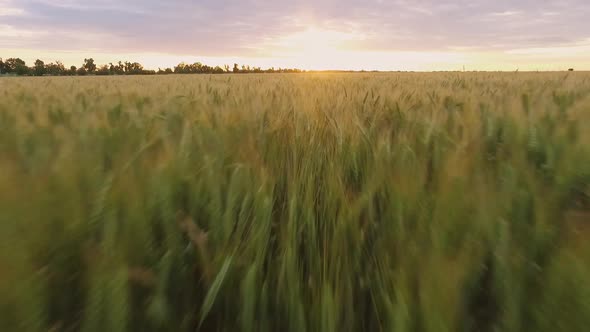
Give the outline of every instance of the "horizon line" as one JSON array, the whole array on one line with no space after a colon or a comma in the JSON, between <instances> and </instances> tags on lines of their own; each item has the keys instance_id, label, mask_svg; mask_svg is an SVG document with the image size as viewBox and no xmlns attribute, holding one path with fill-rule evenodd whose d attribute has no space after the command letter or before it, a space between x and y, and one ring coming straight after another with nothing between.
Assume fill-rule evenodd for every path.
<instances>
[{"instance_id":1,"label":"horizon line","mask_svg":"<svg viewBox=\"0 0 590 332\"><path fill-rule=\"evenodd\" d=\"M466 69L464 66L460 69L435 69L429 70L411 69L392 69L388 70L376 69L307 69L299 67L278 67L272 66L265 68L258 66L251 66L247 64L235 62L233 66L227 64L212 66L206 64L199 61L193 62L188 62L182 61L174 66L162 67L158 66L156 71L153 66L145 67L140 62L134 61L109 61L108 63L96 64L93 57L83 59L84 63L88 60L92 60L96 70L102 68L109 67L109 74L113 65L126 64L139 64L141 67L140 71L147 73L153 72L163 74L218 74L239 73L243 74L254 73L273 73L273 71L293 71L311 73L317 72L318 73L365 73L369 72L374 73L438 73L450 72L457 73L463 72L502 73L539 73L544 72L548 73L555 72L590 72L590 69L576 69L575 67L560 69L529 69L521 70L517 68L513 70L501 69L494 70L484 69ZM199 65L211 71L217 69L217 72L176 72L175 69L182 65L191 66ZM57 60L50 62L46 62L38 58L34 61L41 60L44 66L61 64L67 72L73 67L79 69L85 67L85 64L78 66L66 66L62 60ZM11 57L5 58L0 55L0 63L6 65L6 61L12 59L19 59L24 62L24 66L31 70L35 70L35 64L31 65L19 57ZM8 73L3 72L4 67L0 67L0 74L6 77ZM93 75L95 71L94 70L87 74ZM170 69L174 72L163 72ZM60 76L58 75L45 75L48 76ZM237 71L232 70L237 67ZM129 74L125 72L122 74Z\"/></svg>"}]
</instances>

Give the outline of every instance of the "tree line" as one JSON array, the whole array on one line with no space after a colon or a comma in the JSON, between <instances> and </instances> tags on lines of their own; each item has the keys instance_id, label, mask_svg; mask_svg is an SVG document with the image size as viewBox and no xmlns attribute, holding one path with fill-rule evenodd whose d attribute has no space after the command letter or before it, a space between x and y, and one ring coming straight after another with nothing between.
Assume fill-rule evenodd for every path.
<instances>
[{"instance_id":1,"label":"tree line","mask_svg":"<svg viewBox=\"0 0 590 332\"><path fill-rule=\"evenodd\" d=\"M19 58L11 58L4 60L0 59L0 75L33 76L74 76L97 75L154 75L177 74L213 74L236 73L299 73L304 71L297 69L272 68L264 69L242 65L234 64L232 68L228 65L212 67L198 62L191 64L181 63L173 68L169 68L154 70L146 70L143 65L137 62L120 61L98 66L95 62L93 58L84 59L83 63L80 67L72 66L68 68L60 61L46 63L38 58L30 68L25 61Z\"/></svg>"}]
</instances>

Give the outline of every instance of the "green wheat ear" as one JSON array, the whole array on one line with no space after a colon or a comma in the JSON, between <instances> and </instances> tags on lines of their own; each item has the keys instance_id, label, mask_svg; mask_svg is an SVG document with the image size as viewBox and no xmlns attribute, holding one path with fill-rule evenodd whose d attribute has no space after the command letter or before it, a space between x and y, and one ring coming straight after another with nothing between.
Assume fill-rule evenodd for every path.
<instances>
[{"instance_id":1,"label":"green wheat ear","mask_svg":"<svg viewBox=\"0 0 590 332\"><path fill-rule=\"evenodd\" d=\"M128 331L129 303L129 296L127 268L119 268L110 278L107 284L105 303L105 330L116 332L121 332Z\"/></svg>"},{"instance_id":2,"label":"green wheat ear","mask_svg":"<svg viewBox=\"0 0 590 332\"><path fill-rule=\"evenodd\" d=\"M241 284L241 295L242 299L241 318L240 316L242 330L248 332L256 331L256 320L259 315L257 315L257 303L259 300L257 280L258 269L256 265L252 265L248 270Z\"/></svg>"},{"instance_id":3,"label":"green wheat ear","mask_svg":"<svg viewBox=\"0 0 590 332\"><path fill-rule=\"evenodd\" d=\"M215 302L231 265L233 257L229 256L224 262L208 290L203 302L200 315L199 328L207 317L211 310Z\"/></svg>"},{"instance_id":4,"label":"green wheat ear","mask_svg":"<svg viewBox=\"0 0 590 332\"><path fill-rule=\"evenodd\" d=\"M82 328L82 332L97 332L103 330L103 324L105 305L104 295L107 288L106 281L103 276L95 275L91 278L87 300L85 304Z\"/></svg>"}]
</instances>

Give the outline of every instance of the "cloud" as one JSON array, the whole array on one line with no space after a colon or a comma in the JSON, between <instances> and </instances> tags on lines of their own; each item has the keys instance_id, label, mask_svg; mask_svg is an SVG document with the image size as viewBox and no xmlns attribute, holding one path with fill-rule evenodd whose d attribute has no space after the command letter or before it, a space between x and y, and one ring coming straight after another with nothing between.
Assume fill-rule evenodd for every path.
<instances>
[{"instance_id":1,"label":"cloud","mask_svg":"<svg viewBox=\"0 0 590 332\"><path fill-rule=\"evenodd\" d=\"M7 16L20 16L24 14L24 13L23 9L13 6L6 0L0 0L0 17Z\"/></svg>"},{"instance_id":2,"label":"cloud","mask_svg":"<svg viewBox=\"0 0 590 332\"><path fill-rule=\"evenodd\" d=\"M586 0L499 0L492 2L485 0L327 0L323 1L309 0L202 0L198 1L184 0L0 0L0 23L5 35L11 33L11 38L0 40L0 47L24 48L57 51L80 50L96 50L125 53L163 53L179 55L263 57L289 48L281 43L299 38L311 29L336 38L337 47L345 51L364 50L368 52L441 52L494 50L500 52L518 49L565 47L590 38L590 24L587 19L590 14L590 3ZM305 40L299 40L298 44L305 45Z\"/></svg>"},{"instance_id":3,"label":"cloud","mask_svg":"<svg viewBox=\"0 0 590 332\"><path fill-rule=\"evenodd\" d=\"M22 9L18 8L12 8L8 7L2 8L0 6L0 17L3 16L18 16L23 14L24 12Z\"/></svg>"}]
</instances>

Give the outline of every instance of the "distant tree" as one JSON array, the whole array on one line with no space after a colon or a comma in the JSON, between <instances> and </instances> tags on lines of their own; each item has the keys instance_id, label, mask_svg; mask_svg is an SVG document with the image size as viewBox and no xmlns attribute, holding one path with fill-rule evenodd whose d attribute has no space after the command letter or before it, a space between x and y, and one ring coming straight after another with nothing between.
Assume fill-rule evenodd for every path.
<instances>
[{"instance_id":1,"label":"distant tree","mask_svg":"<svg viewBox=\"0 0 590 332\"><path fill-rule=\"evenodd\" d=\"M24 75L28 74L29 69L26 66L26 62L19 58L10 58L5 61L4 65L6 74L7 73L13 73L19 75Z\"/></svg>"},{"instance_id":2,"label":"distant tree","mask_svg":"<svg viewBox=\"0 0 590 332\"><path fill-rule=\"evenodd\" d=\"M19 76L28 76L31 74L31 70L29 67L25 66L18 66L16 69L15 73Z\"/></svg>"},{"instance_id":3,"label":"distant tree","mask_svg":"<svg viewBox=\"0 0 590 332\"><path fill-rule=\"evenodd\" d=\"M56 61L56 63L50 63L45 65L45 74L53 76L58 76L67 75L66 70L64 65L60 61Z\"/></svg>"},{"instance_id":4,"label":"distant tree","mask_svg":"<svg viewBox=\"0 0 590 332\"><path fill-rule=\"evenodd\" d=\"M101 65L96 72L96 75L106 76L110 74L109 67L106 65Z\"/></svg>"},{"instance_id":5,"label":"distant tree","mask_svg":"<svg viewBox=\"0 0 590 332\"><path fill-rule=\"evenodd\" d=\"M124 67L125 68L123 63L121 62L123 61L118 61L116 68L116 72L114 72L118 75L123 75L125 71Z\"/></svg>"},{"instance_id":6,"label":"distant tree","mask_svg":"<svg viewBox=\"0 0 590 332\"><path fill-rule=\"evenodd\" d=\"M118 61L117 64L111 63L104 65L97 66L92 58L84 59L84 64L79 68L72 66L68 69L60 62L46 64L42 61L37 59L32 67L27 67L25 61L19 58L12 58L4 60L0 57L0 74L33 75L39 76L46 75L56 76L67 75L79 75L81 76L90 74L105 75L144 75L167 74L177 73L178 74L220 74L233 72L234 73L271 73L275 72L284 73L299 73L303 71L296 69L286 69L278 68L262 69L259 67L252 67L248 65L242 65L234 64L231 70L229 65L217 66L213 67L200 62L196 62L192 64L181 63L173 68L153 70L146 70L139 62Z\"/></svg>"},{"instance_id":7,"label":"distant tree","mask_svg":"<svg viewBox=\"0 0 590 332\"><path fill-rule=\"evenodd\" d=\"M125 65L125 74L130 75L136 75L143 74L144 70L143 66L139 63L135 62L131 63L132 62L126 62Z\"/></svg>"},{"instance_id":8,"label":"distant tree","mask_svg":"<svg viewBox=\"0 0 590 332\"><path fill-rule=\"evenodd\" d=\"M109 63L109 71L110 75L120 75L124 74L124 67L121 61L120 60L117 64Z\"/></svg>"},{"instance_id":9,"label":"distant tree","mask_svg":"<svg viewBox=\"0 0 590 332\"><path fill-rule=\"evenodd\" d=\"M174 73L180 73L178 74L186 73L186 67L187 67L185 63L181 63L174 67Z\"/></svg>"},{"instance_id":10,"label":"distant tree","mask_svg":"<svg viewBox=\"0 0 590 332\"><path fill-rule=\"evenodd\" d=\"M14 65L14 63L15 59L9 58L3 64L4 73L9 74L14 72L15 63ZM12 64L11 62L12 59Z\"/></svg>"},{"instance_id":11,"label":"distant tree","mask_svg":"<svg viewBox=\"0 0 590 332\"><path fill-rule=\"evenodd\" d=\"M44 75L46 71L45 64L42 60L38 59L37 59L34 64L34 75L37 76L42 76Z\"/></svg>"},{"instance_id":12,"label":"distant tree","mask_svg":"<svg viewBox=\"0 0 590 332\"><path fill-rule=\"evenodd\" d=\"M164 75L172 74L174 73L172 69L171 68L167 68L163 69L159 68L157 72L157 74Z\"/></svg>"},{"instance_id":13,"label":"distant tree","mask_svg":"<svg viewBox=\"0 0 590 332\"><path fill-rule=\"evenodd\" d=\"M84 59L84 63L83 67L87 72L91 74L94 73L97 67L95 63L93 58L88 58L90 59Z\"/></svg>"},{"instance_id":14,"label":"distant tree","mask_svg":"<svg viewBox=\"0 0 590 332\"><path fill-rule=\"evenodd\" d=\"M206 72L207 69L205 65L205 68L202 63L198 62L195 62L191 67L191 73L201 73Z\"/></svg>"},{"instance_id":15,"label":"distant tree","mask_svg":"<svg viewBox=\"0 0 590 332\"><path fill-rule=\"evenodd\" d=\"M54 71L56 75L65 75L66 70L64 64L60 61L56 61L56 62L54 66Z\"/></svg>"},{"instance_id":16,"label":"distant tree","mask_svg":"<svg viewBox=\"0 0 590 332\"><path fill-rule=\"evenodd\" d=\"M207 65L203 65L200 70L200 73L214 73L215 68Z\"/></svg>"},{"instance_id":17,"label":"distant tree","mask_svg":"<svg viewBox=\"0 0 590 332\"><path fill-rule=\"evenodd\" d=\"M574 70L574 68L569 68L568 71L573 72Z\"/></svg>"},{"instance_id":18,"label":"distant tree","mask_svg":"<svg viewBox=\"0 0 590 332\"><path fill-rule=\"evenodd\" d=\"M59 76L60 74L56 69L57 64L50 62L52 63L49 63L45 64L45 75L54 76Z\"/></svg>"}]
</instances>

